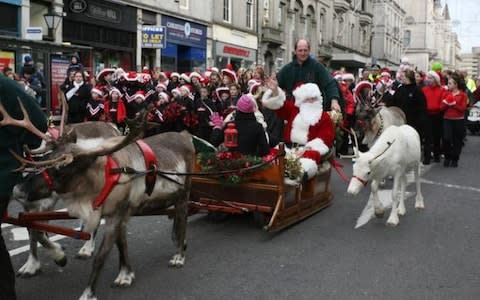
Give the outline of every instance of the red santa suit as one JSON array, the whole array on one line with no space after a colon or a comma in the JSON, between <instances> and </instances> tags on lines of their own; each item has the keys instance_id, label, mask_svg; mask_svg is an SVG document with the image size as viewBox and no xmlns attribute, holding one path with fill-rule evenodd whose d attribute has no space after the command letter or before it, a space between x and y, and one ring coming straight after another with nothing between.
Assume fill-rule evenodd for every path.
<instances>
[{"instance_id":1,"label":"red santa suit","mask_svg":"<svg viewBox=\"0 0 480 300\"><path fill-rule=\"evenodd\" d=\"M263 106L270 109L275 110L279 117L286 121L284 132L284 142L289 143L296 144L305 150L301 156L300 161L304 171L307 173L308 178L312 178L316 174L323 155L327 154L329 150L333 145L335 137L335 132L334 125L328 113L324 112L322 108L323 100L321 93L317 85L312 83L307 83L292 91L296 101L287 100L284 92L279 87L277 90L278 96L272 96L272 90L267 90L262 97ZM317 98L313 103L305 103L306 98ZM315 106L313 111L309 108Z\"/></svg>"}]
</instances>

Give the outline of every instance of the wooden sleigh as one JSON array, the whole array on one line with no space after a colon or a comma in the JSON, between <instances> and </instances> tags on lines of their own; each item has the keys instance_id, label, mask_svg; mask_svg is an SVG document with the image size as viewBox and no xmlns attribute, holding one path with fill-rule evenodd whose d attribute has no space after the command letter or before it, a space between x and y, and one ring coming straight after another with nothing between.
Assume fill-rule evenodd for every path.
<instances>
[{"instance_id":1,"label":"wooden sleigh","mask_svg":"<svg viewBox=\"0 0 480 300\"><path fill-rule=\"evenodd\" d=\"M276 231L291 225L314 214L332 203L333 195L330 190L331 167L328 161L324 162L320 172L313 178L307 181L306 185L286 185L285 180L285 160L284 156L278 156L267 168L257 170L250 174L245 183L235 184L226 184L219 179L201 176L192 176L192 183L190 208L193 213L200 212L219 212L237 214L253 213L256 222L267 231ZM197 161L196 172L201 171ZM280 152L285 151L281 145Z\"/></svg>"}]
</instances>

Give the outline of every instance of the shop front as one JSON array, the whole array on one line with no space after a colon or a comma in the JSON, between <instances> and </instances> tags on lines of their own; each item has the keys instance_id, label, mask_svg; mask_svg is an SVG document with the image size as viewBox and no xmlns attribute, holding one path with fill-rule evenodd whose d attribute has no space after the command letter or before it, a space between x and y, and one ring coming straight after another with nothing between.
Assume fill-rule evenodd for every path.
<instances>
[{"instance_id":1,"label":"shop front","mask_svg":"<svg viewBox=\"0 0 480 300\"><path fill-rule=\"evenodd\" d=\"M221 42L215 42L215 48L216 66L219 68L225 68L229 64L233 65L234 70L238 70L240 67L244 68L248 68L256 64L256 50L235 45Z\"/></svg>"},{"instance_id":2,"label":"shop front","mask_svg":"<svg viewBox=\"0 0 480 300\"><path fill-rule=\"evenodd\" d=\"M136 47L137 19L137 12L136 8L129 6L117 5L113 5L107 1L91 0L70 0L65 2L64 9L66 16L63 20L63 41L83 45L94 47L90 58L88 53L80 52L80 59L89 72L96 73L106 67L120 67L126 70L130 70L135 67L134 56Z\"/></svg>"},{"instance_id":3,"label":"shop front","mask_svg":"<svg viewBox=\"0 0 480 300\"><path fill-rule=\"evenodd\" d=\"M206 39L207 31L207 27L203 25L185 20L163 15L161 24L166 27L166 48L161 50L161 58L162 70L167 71L190 72L195 69L205 70L207 42Z\"/></svg>"}]
</instances>

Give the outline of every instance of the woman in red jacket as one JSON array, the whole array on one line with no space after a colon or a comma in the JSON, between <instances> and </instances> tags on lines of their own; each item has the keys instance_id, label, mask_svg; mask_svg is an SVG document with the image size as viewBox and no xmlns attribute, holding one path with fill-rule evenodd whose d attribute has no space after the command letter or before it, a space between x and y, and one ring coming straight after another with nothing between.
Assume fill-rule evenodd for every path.
<instances>
[{"instance_id":1,"label":"woman in red jacket","mask_svg":"<svg viewBox=\"0 0 480 300\"><path fill-rule=\"evenodd\" d=\"M444 112L444 124L443 128L444 132L443 139L444 137L444 148L445 154L444 167L457 167L459 158L461 151L465 128L464 125L464 116L468 101L467 96L465 92L466 86L465 82L462 76L457 73L453 73L448 80L448 88L450 92L442 102L441 107Z\"/></svg>"},{"instance_id":2,"label":"woman in red jacket","mask_svg":"<svg viewBox=\"0 0 480 300\"><path fill-rule=\"evenodd\" d=\"M428 140L432 140L433 145L434 162L440 162L441 146L443 122L443 112L441 108L442 102L448 93L441 84L440 76L434 71L429 71L426 76L425 85L422 90L426 98L429 126L426 128L430 129L424 134L430 135ZM424 153L424 162L430 162L431 158L431 153Z\"/></svg>"}]
</instances>

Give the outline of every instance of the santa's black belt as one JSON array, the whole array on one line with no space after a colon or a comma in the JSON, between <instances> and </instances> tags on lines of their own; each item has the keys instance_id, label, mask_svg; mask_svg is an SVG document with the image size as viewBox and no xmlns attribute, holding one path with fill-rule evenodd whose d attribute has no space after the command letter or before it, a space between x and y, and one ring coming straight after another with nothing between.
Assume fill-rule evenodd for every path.
<instances>
[{"instance_id":1,"label":"santa's black belt","mask_svg":"<svg viewBox=\"0 0 480 300\"><path fill-rule=\"evenodd\" d=\"M289 142L291 143L285 143L285 146L288 148L293 148L302 147L305 145L297 143L293 143Z\"/></svg>"}]
</instances>

